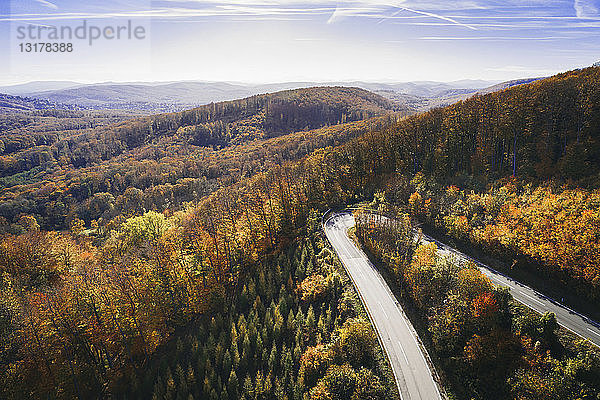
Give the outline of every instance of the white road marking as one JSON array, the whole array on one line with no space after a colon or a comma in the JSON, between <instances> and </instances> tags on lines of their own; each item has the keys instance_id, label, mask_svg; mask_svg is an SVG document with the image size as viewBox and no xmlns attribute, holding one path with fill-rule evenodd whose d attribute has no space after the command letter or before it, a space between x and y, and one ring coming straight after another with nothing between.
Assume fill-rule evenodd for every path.
<instances>
[{"instance_id":1,"label":"white road marking","mask_svg":"<svg viewBox=\"0 0 600 400\"><path fill-rule=\"evenodd\" d=\"M380 302L379 304L380 306L384 315L385 315L386 319L390 319L389 318L383 307L383 306Z\"/></svg>"},{"instance_id":2,"label":"white road marking","mask_svg":"<svg viewBox=\"0 0 600 400\"><path fill-rule=\"evenodd\" d=\"M527 294L522 291L519 291L519 293L534 301L543 306L546 306L546 304L539 300Z\"/></svg>"},{"instance_id":3,"label":"white road marking","mask_svg":"<svg viewBox=\"0 0 600 400\"><path fill-rule=\"evenodd\" d=\"M588 330L589 331L594 334L598 336L600 336L600 334L589 328L587 328Z\"/></svg>"},{"instance_id":4,"label":"white road marking","mask_svg":"<svg viewBox=\"0 0 600 400\"><path fill-rule=\"evenodd\" d=\"M398 342L400 349L405 360L408 366L409 364L410 366L408 359L404 350L403 349L401 342Z\"/></svg>"},{"instance_id":5,"label":"white road marking","mask_svg":"<svg viewBox=\"0 0 600 400\"><path fill-rule=\"evenodd\" d=\"M487 277L491 279L501 284L507 285L506 284L504 281L493 275L488 275L486 274Z\"/></svg>"}]
</instances>

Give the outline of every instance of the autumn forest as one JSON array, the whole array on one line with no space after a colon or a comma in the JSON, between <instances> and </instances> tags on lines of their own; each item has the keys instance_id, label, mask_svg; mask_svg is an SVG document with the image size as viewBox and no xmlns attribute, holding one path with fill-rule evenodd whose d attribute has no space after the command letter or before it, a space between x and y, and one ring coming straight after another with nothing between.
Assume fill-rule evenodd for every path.
<instances>
[{"instance_id":1,"label":"autumn forest","mask_svg":"<svg viewBox=\"0 0 600 400\"><path fill-rule=\"evenodd\" d=\"M474 264L453 263L423 238L423 232L453 245L595 320L600 319L600 67L593 66L479 96L417 114L367 90L347 87L319 87L284 91L207 105L181 112L147 116L132 112L27 107L22 99L0 115L0 399L168 399L377 400L401 398L394 372L365 303L323 230L323 213L353 206L356 226L347 233L379 270L418 333L444 399L600 399L600 348L563 327L552 312L539 313L512 298L510 291L496 285Z\"/></svg>"}]
</instances>

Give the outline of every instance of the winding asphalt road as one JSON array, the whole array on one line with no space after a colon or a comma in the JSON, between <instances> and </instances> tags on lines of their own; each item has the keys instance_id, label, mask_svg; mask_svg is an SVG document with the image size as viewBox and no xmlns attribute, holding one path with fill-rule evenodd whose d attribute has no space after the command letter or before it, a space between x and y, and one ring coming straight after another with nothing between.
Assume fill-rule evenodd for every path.
<instances>
[{"instance_id":1,"label":"winding asphalt road","mask_svg":"<svg viewBox=\"0 0 600 400\"><path fill-rule=\"evenodd\" d=\"M324 221L324 229L327 237L349 274L356 287L374 325L378 334L379 340L387 354L390 361L402 400L429 400L442 399L426 358L427 354L414 329L383 278L366 256L347 235L347 230L355 224L353 216L349 213L334 213L331 217Z\"/></svg>"},{"instance_id":2,"label":"winding asphalt road","mask_svg":"<svg viewBox=\"0 0 600 400\"><path fill-rule=\"evenodd\" d=\"M600 325L586 316L582 315L535 290L501 273L477 260L470 257L451 247L446 245L427 235L423 235L423 241L428 242L434 242L438 247L438 252L449 257L454 259L458 263L472 262L491 280L494 285L504 287L508 287L513 298L528 307L540 313L550 312L554 313L559 324L570 331L600 347Z\"/></svg>"}]
</instances>

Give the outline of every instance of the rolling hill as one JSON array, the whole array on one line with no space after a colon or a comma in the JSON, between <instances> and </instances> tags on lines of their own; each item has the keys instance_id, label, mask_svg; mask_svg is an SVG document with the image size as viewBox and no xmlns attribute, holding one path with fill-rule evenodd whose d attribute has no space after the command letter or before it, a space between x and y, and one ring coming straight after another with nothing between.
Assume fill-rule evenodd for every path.
<instances>
[{"instance_id":1,"label":"rolling hill","mask_svg":"<svg viewBox=\"0 0 600 400\"><path fill-rule=\"evenodd\" d=\"M90 201L96 194L105 193L117 198L125 194L139 193L147 208L164 208L193 198L199 193L206 194L223 183L231 182L259 171L269 162L288 160L303 156L313 149L343 142L357 135L360 128L351 124L341 125L342 129L326 127L384 116L397 112L398 107L387 99L362 89L337 87L317 87L249 97L245 99L213 104L186 111L147 117L115 116L119 123L107 124L105 119L91 119L95 112L89 112L88 118L74 118L68 113L61 118L40 118L29 124L7 118L6 124L12 127L0 133L0 208L4 217L14 221L23 211L37 215L43 226L64 226L68 215L75 213L87 219L100 217L103 213L89 212ZM158 187L171 193L180 191L175 200L167 201L156 192ZM374 120L371 125L385 123Z\"/></svg>"}]
</instances>

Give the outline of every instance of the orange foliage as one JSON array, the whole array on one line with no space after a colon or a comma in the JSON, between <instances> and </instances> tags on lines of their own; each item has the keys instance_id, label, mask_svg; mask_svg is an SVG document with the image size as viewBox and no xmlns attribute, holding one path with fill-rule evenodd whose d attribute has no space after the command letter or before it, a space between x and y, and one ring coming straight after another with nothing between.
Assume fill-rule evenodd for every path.
<instances>
[{"instance_id":1,"label":"orange foliage","mask_svg":"<svg viewBox=\"0 0 600 400\"><path fill-rule=\"evenodd\" d=\"M520 344L512 333L499 330L494 330L486 335L479 335L475 334L467 343L464 349L464 357L475 369L483 373L487 373L502 374L513 369L517 365L520 360Z\"/></svg>"},{"instance_id":2,"label":"orange foliage","mask_svg":"<svg viewBox=\"0 0 600 400\"><path fill-rule=\"evenodd\" d=\"M465 295L468 299L472 299L484 293L492 290L492 285L490 280L482 272L475 268L471 267L460 270L458 274L458 283L459 289L463 295Z\"/></svg>"},{"instance_id":3,"label":"orange foliage","mask_svg":"<svg viewBox=\"0 0 600 400\"><path fill-rule=\"evenodd\" d=\"M331 356L329 350L326 346L320 344L313 347L308 347L300 359L300 364L299 375L303 380L305 385L309 387L314 385L319 377L323 375L331 362Z\"/></svg>"},{"instance_id":4,"label":"orange foliage","mask_svg":"<svg viewBox=\"0 0 600 400\"><path fill-rule=\"evenodd\" d=\"M419 246L416 250L413 257L412 262L413 267L417 268L421 268L434 265L436 259L437 247L435 243L430 243L423 245Z\"/></svg>"},{"instance_id":5,"label":"orange foliage","mask_svg":"<svg viewBox=\"0 0 600 400\"><path fill-rule=\"evenodd\" d=\"M301 282L298 287L301 293L301 297L303 301L313 301L321 298L326 295L329 289L327 278L320 274L316 274L308 277Z\"/></svg>"},{"instance_id":6,"label":"orange foliage","mask_svg":"<svg viewBox=\"0 0 600 400\"><path fill-rule=\"evenodd\" d=\"M499 306L496 299L492 293L487 292L480 295L474 299L473 304L473 313L474 317L484 319L490 319L493 315L499 311Z\"/></svg>"},{"instance_id":7,"label":"orange foliage","mask_svg":"<svg viewBox=\"0 0 600 400\"><path fill-rule=\"evenodd\" d=\"M558 194L553 192L548 188L538 188L532 194L515 197L503 207L496 223L486 227L483 238L487 240L497 239L503 244L513 247L525 254L541 261L548 266L560 269L572 275L600 287L600 191L588 192L580 189L564 191Z\"/></svg>"}]
</instances>

